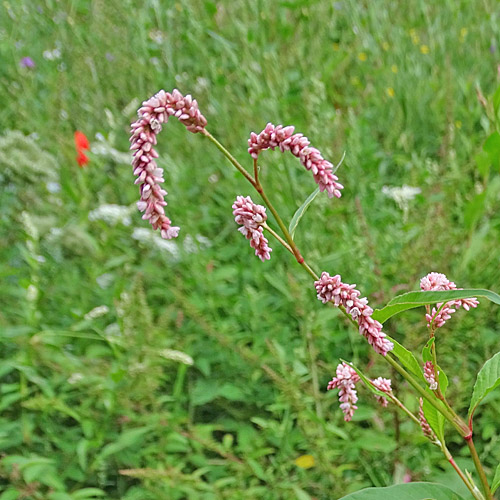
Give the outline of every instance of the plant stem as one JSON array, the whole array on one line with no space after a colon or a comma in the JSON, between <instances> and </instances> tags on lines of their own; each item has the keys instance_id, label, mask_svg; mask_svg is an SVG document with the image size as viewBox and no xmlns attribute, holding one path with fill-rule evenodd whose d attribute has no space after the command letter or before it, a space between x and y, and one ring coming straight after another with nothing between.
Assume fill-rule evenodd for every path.
<instances>
[{"instance_id":1,"label":"plant stem","mask_svg":"<svg viewBox=\"0 0 500 500\"><path fill-rule=\"evenodd\" d=\"M425 391L415 378L396 362L389 352L384 358L392 366L415 388L420 395L424 398L442 414L457 430L463 437L467 436L470 432L466 424L455 414L451 412L444 406L438 403L435 398L429 395L427 391Z\"/></svg>"},{"instance_id":2,"label":"plant stem","mask_svg":"<svg viewBox=\"0 0 500 500\"><path fill-rule=\"evenodd\" d=\"M449 451L446 446L442 443L441 448L447 459L462 480L465 484L473 496L477 500L484 500L484 497L474 484L469 480L457 464Z\"/></svg>"},{"instance_id":3,"label":"plant stem","mask_svg":"<svg viewBox=\"0 0 500 500\"><path fill-rule=\"evenodd\" d=\"M292 249L284 239L278 234L265 222L263 224L264 229L265 229L281 243L289 252L293 254L293 250Z\"/></svg>"},{"instance_id":4,"label":"plant stem","mask_svg":"<svg viewBox=\"0 0 500 500\"><path fill-rule=\"evenodd\" d=\"M472 438L472 434L469 434L465 439L469 448L471 456L473 460L475 467L480 479L482 485L483 491L485 495L488 500L493 500L493 496L490 489L486 476L485 472L483 468L478 455Z\"/></svg>"},{"instance_id":5,"label":"plant stem","mask_svg":"<svg viewBox=\"0 0 500 500\"><path fill-rule=\"evenodd\" d=\"M445 456L476 500L484 500L483 495L478 491L476 486L467 478L463 472L456 463L453 458L451 454L444 443L439 443L439 446ZM421 427L419 419L396 397L392 394L387 394L387 396L391 401L391 402L397 406L403 411L416 423L419 428ZM431 441L435 444L438 444L438 442Z\"/></svg>"},{"instance_id":6,"label":"plant stem","mask_svg":"<svg viewBox=\"0 0 500 500\"><path fill-rule=\"evenodd\" d=\"M438 384L438 396L442 404L438 404L435 398L431 397L412 375L405 370L391 355L387 354L384 358L389 364L413 386L415 390L442 414L457 430L465 439L468 445L485 493L488 500L494 500L472 439L472 433L469 428L450 406L444 398ZM297 246L281 218L266 194L258 177L258 169L257 160L253 161L254 179L220 142L205 129L202 133L215 144L218 148L259 193L274 217L287 241L285 241L265 223L265 228L286 248L294 255L297 261L308 273L314 279L318 281L319 277L302 256ZM461 471L443 444L443 453L446 449L448 460L460 476L476 499L481 500L473 486ZM406 409L402 403L394 397L390 397L394 403L402 409L414 420L420 425L418 419ZM435 346L431 348L436 371L437 369ZM343 307L339 307L343 313L354 323Z\"/></svg>"},{"instance_id":7,"label":"plant stem","mask_svg":"<svg viewBox=\"0 0 500 500\"><path fill-rule=\"evenodd\" d=\"M246 179L256 188L256 183L252 177L242 166L231 154L220 142L205 129L204 129L202 133L216 145L216 146L229 160Z\"/></svg>"}]
</instances>

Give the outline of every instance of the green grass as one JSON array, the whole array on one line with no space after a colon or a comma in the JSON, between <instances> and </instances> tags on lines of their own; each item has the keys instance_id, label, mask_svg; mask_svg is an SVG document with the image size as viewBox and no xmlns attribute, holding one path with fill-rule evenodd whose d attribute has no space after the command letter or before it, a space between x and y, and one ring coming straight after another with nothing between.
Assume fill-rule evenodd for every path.
<instances>
[{"instance_id":1,"label":"green grass","mask_svg":"<svg viewBox=\"0 0 500 500\"><path fill-rule=\"evenodd\" d=\"M250 131L260 131L268 121L294 125L335 164L347 152L338 176L345 187L340 201L318 195L299 225L295 239L314 268L340 274L346 282L356 283L377 307L399 293L418 288L418 279L430 271L444 272L460 286L500 290L499 164L483 167L478 156L495 126L476 96L477 87L489 99L498 87L499 31L497 3L492 0L423 2L305 1L252 2L91 0L33 2L21 0L0 5L0 305L0 499L266 499L333 499L363 487L392 485L409 472L413 480L434 480L461 488L442 458L409 422L402 422L396 436L392 411L381 412L369 392L361 390L356 421L344 425L335 394L324 391L340 358L351 359L374 376L392 376L341 316L317 302L311 280L275 242L271 262L261 263L235 228L230 206L238 193L258 198L207 139L187 133L179 123L169 123L159 138L160 165L165 167L170 217L181 229L176 255L132 237L134 228L150 228L132 208L130 226L89 220L89 212L104 204L132 205L139 197L126 156L128 145L128 128L140 103L161 88L193 93L208 121L208 128L248 169L252 167L246 144ZM485 302L469 314L457 313L439 335L440 364L450 377L449 398L465 414L477 369L498 350L498 308ZM262 178L275 204L288 221L316 185L294 157L268 152L262 156ZM491 476L499 460L498 395L476 413L480 453ZM422 310L408 312L388 322L388 333L418 352L427 336ZM77 168L72 132L79 129L96 145L100 133L108 152L92 155L87 169ZM422 189L404 212L381 189L405 184ZM192 367L161 355L168 348L192 355ZM315 458L314 468L302 469L293 462L304 453ZM400 381L399 394L415 410L417 401ZM89 311L103 304L110 309L103 317L84 319ZM462 446L450 433L449 449L461 460ZM21 68L18 62L27 55L35 61L34 69ZM48 193L46 182L59 182L60 192ZM56 49L61 55L51 61L44 52ZM209 245L196 242L197 235L208 239ZM28 140L8 134L19 130Z\"/></svg>"}]
</instances>

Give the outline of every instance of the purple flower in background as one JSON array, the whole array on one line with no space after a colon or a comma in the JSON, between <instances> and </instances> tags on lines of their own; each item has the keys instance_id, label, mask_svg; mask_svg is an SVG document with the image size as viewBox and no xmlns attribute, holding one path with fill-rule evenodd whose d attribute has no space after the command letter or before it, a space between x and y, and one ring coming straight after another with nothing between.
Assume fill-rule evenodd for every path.
<instances>
[{"instance_id":1,"label":"purple flower in background","mask_svg":"<svg viewBox=\"0 0 500 500\"><path fill-rule=\"evenodd\" d=\"M21 59L19 63L21 67L26 68L33 68L36 66L35 63L31 57L27 56Z\"/></svg>"}]
</instances>

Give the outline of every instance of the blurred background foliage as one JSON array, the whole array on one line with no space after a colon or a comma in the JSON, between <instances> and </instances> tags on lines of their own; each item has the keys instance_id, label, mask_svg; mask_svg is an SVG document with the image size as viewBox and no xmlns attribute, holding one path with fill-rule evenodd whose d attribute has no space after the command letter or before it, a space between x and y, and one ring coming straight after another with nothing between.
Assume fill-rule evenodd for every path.
<instances>
[{"instance_id":1,"label":"blurred background foliage","mask_svg":"<svg viewBox=\"0 0 500 500\"><path fill-rule=\"evenodd\" d=\"M250 131L260 131L268 121L296 125L334 164L347 152L338 176L345 187L341 200L317 197L295 234L301 250L316 269L340 274L367 294L372 305L381 306L397 293L418 288L418 279L430 271L443 272L459 286L500 289L500 137L498 133L500 13L497 1L442 0L437 2L302 1L122 0L15 0L0 4L0 343L0 499L225 499L333 499L368 485L383 486L409 479L439 481L467 496L444 459L412 425L390 410L382 411L363 389L354 422L344 425L335 394L324 391L340 357L355 361L374 377L393 375L335 310L320 305L309 278L275 242L271 261L261 264L236 229L229 207L237 194L256 196L205 138L187 133L179 123L168 124L159 141L160 166L165 167L170 217L182 228L179 239L167 243L152 232L133 206L138 197L129 163L128 128L140 103L161 88L194 94L208 120L208 127L245 166L252 167L245 145ZM438 336L439 362L450 378L449 398L464 413L477 369L498 349L499 310L486 302L475 311L456 314ZM262 156L263 180L281 213L289 219L316 185L294 158L270 152ZM500 459L499 397L493 393L477 413L480 454L490 475ZM427 335L422 309L391 319L386 331L419 352ZM73 131L82 130L91 141L90 163L82 170L76 164ZM450 434L449 446L461 465L472 470L460 443ZM417 398L396 378L396 393L415 410Z\"/></svg>"}]
</instances>

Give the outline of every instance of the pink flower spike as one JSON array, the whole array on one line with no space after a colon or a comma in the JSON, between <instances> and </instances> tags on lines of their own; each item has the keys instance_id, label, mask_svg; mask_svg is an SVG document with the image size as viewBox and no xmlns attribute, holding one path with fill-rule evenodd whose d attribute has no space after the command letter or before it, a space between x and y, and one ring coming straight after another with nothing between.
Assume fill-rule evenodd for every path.
<instances>
[{"instance_id":1,"label":"pink flower spike","mask_svg":"<svg viewBox=\"0 0 500 500\"><path fill-rule=\"evenodd\" d=\"M385 378L379 377L376 379L371 380L371 383L379 390L385 393L390 394L392 393L391 380ZM381 396L375 395L377 400L383 407L387 407L388 403L387 399Z\"/></svg>"},{"instance_id":2,"label":"pink flower spike","mask_svg":"<svg viewBox=\"0 0 500 500\"><path fill-rule=\"evenodd\" d=\"M343 185L337 182L338 178L333 172L333 165L322 157L320 151L313 147L309 147L310 141L300 133L294 134L294 127L290 126L284 127L281 125L275 126L269 122L261 133L257 134L252 132L248 141L249 148L248 149L249 154L256 160L261 151L278 148L283 152L289 151L298 158L304 167L308 170L312 171L315 182L318 184L321 192L326 191L330 198L334 196L340 199Z\"/></svg>"},{"instance_id":3,"label":"pink flower spike","mask_svg":"<svg viewBox=\"0 0 500 500\"><path fill-rule=\"evenodd\" d=\"M438 388L438 384L435 378L435 372L433 363L429 361L427 361L424 365L424 377L427 382L428 382L430 390L434 391Z\"/></svg>"},{"instance_id":4,"label":"pink flower spike","mask_svg":"<svg viewBox=\"0 0 500 500\"><path fill-rule=\"evenodd\" d=\"M419 400L419 420L421 428L425 437L429 439L434 442L438 442L437 438L434 432L430 426L426 418L425 417L423 410L423 400L421 397Z\"/></svg>"},{"instance_id":5,"label":"pink flower spike","mask_svg":"<svg viewBox=\"0 0 500 500\"><path fill-rule=\"evenodd\" d=\"M451 319L451 314L455 313L457 308L462 307L467 311L471 308L475 308L479 303L476 298L465 298L447 302L443 307L443 303L439 303L425 316L429 328L433 324L435 328L439 328L443 326L447 320ZM460 290L454 282L450 282L444 274L432 272L421 279L420 286L423 291L433 291Z\"/></svg>"},{"instance_id":6,"label":"pink flower spike","mask_svg":"<svg viewBox=\"0 0 500 500\"><path fill-rule=\"evenodd\" d=\"M264 206L255 204L250 197L238 196L232 206L236 223L242 226L238 229L250 242L250 246L255 249L255 253L263 262L270 259L270 252L273 250L269 247L268 242L263 233L263 226L267 218L266 210Z\"/></svg>"},{"instance_id":7,"label":"pink flower spike","mask_svg":"<svg viewBox=\"0 0 500 500\"><path fill-rule=\"evenodd\" d=\"M355 389L355 385L360 379L356 371L347 364L343 362L338 365L336 371L336 376L329 383L326 390L331 390L339 387L339 395L340 407L344 414L344 421L350 421L357 407L355 404L358 400L357 393Z\"/></svg>"},{"instance_id":8,"label":"pink flower spike","mask_svg":"<svg viewBox=\"0 0 500 500\"><path fill-rule=\"evenodd\" d=\"M385 356L395 346L386 338L386 334L382 332L382 324L372 318L373 310L368 304L367 298L359 298L361 292L355 289L356 285L351 285L342 283L340 274L332 277L327 272L323 272L320 279L315 284L318 299L324 303L331 302L337 307L344 306L345 310L359 325L359 333L365 337L376 352Z\"/></svg>"},{"instance_id":9,"label":"pink flower spike","mask_svg":"<svg viewBox=\"0 0 500 500\"><path fill-rule=\"evenodd\" d=\"M161 131L163 123L167 123L169 116L176 116L183 125L190 131L194 133L203 132L207 123L205 118L198 109L197 103L190 95L184 96L175 88L171 94L161 90L148 100L143 102L141 107L138 111L138 119L131 126L130 149L134 151L132 164L134 168L134 174L137 178L136 184L140 184L141 198L137 205L139 210L144 213L143 219L149 220L154 229L160 229L162 238L169 239L178 237L179 227L172 226L169 218L165 215L163 207L167 204L164 200L167 192L159 187L164 182L162 169L158 168L155 161L159 156L153 146L157 143L157 135Z\"/></svg>"}]
</instances>

